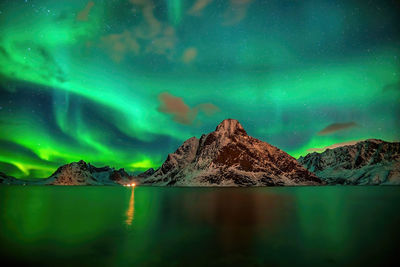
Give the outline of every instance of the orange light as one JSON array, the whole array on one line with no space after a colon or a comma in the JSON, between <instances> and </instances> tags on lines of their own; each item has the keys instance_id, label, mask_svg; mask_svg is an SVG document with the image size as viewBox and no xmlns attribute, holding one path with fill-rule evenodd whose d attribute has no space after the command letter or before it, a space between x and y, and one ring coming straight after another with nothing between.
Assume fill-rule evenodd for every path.
<instances>
[{"instance_id":1,"label":"orange light","mask_svg":"<svg viewBox=\"0 0 400 267\"><path fill-rule=\"evenodd\" d=\"M135 187L136 185L137 184L133 183L129 186Z\"/></svg>"},{"instance_id":2,"label":"orange light","mask_svg":"<svg viewBox=\"0 0 400 267\"><path fill-rule=\"evenodd\" d=\"M125 221L128 226L130 226L131 225L134 218L134 213L135 209L134 202L134 188L132 188L131 196L130 198L128 210L126 211L126 215L127 217ZM126 185L129 186L131 185Z\"/></svg>"}]
</instances>

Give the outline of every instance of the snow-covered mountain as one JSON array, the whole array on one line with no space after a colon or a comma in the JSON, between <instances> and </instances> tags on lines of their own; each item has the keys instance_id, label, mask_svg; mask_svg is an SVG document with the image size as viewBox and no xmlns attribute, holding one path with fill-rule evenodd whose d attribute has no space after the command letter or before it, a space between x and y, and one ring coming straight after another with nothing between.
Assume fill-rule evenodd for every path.
<instances>
[{"instance_id":1,"label":"snow-covered mountain","mask_svg":"<svg viewBox=\"0 0 400 267\"><path fill-rule=\"evenodd\" d=\"M105 167L98 168L81 160L81 161L64 165L58 168L50 177L43 179L27 180L17 179L13 177L5 175L4 173L0 173L0 184L23 185L122 185L134 182L136 177L131 176L122 169L116 170L107 166Z\"/></svg>"},{"instance_id":2,"label":"snow-covered mountain","mask_svg":"<svg viewBox=\"0 0 400 267\"><path fill-rule=\"evenodd\" d=\"M367 139L369 140L359 142L353 145L349 145L327 150L321 153L314 152L298 159L299 163L310 171L315 173L320 178L328 183L341 184L368 185L386 184L389 185L400 185L400 142L395 142L391 143L375 139Z\"/></svg>"},{"instance_id":3,"label":"snow-covered mountain","mask_svg":"<svg viewBox=\"0 0 400 267\"><path fill-rule=\"evenodd\" d=\"M50 177L46 179L46 184L55 185L106 185L125 184L129 183L133 181L134 177L130 175L122 169L116 170L107 166L105 167L98 168L81 160L82 161L77 162L73 162L69 164L64 165L58 168Z\"/></svg>"},{"instance_id":4,"label":"snow-covered mountain","mask_svg":"<svg viewBox=\"0 0 400 267\"><path fill-rule=\"evenodd\" d=\"M145 184L184 186L264 186L287 185L321 185L320 179L300 165L294 158L276 147L249 136L237 120L231 119L226 119L219 124L214 132L202 135L200 139L193 137L187 140L173 153L169 155L161 167L153 174L142 181Z\"/></svg>"}]
</instances>

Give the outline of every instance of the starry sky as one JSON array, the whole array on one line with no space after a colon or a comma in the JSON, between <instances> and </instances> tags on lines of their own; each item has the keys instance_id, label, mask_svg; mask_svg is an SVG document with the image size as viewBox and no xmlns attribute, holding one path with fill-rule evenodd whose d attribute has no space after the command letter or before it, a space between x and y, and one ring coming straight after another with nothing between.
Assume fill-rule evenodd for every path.
<instances>
[{"instance_id":1,"label":"starry sky","mask_svg":"<svg viewBox=\"0 0 400 267\"><path fill-rule=\"evenodd\" d=\"M400 136L400 5L399 1L373 0L193 0L95 0L91 1L65 0L2 0L0 4L0 171L19 178L47 177L60 165L82 159L95 165L107 165L135 172L157 167L187 138L210 132L225 118L237 118L250 135L279 147L295 157L368 138L398 141Z\"/></svg>"}]
</instances>

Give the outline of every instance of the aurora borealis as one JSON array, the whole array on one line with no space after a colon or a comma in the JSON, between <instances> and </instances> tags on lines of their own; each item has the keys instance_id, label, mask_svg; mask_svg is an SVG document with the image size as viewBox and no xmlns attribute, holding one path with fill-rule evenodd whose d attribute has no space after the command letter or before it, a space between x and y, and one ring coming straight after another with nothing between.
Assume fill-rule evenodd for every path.
<instances>
[{"instance_id":1,"label":"aurora borealis","mask_svg":"<svg viewBox=\"0 0 400 267\"><path fill-rule=\"evenodd\" d=\"M47 177L60 165L81 159L96 165L108 165L134 172L157 166L187 138L210 132L225 118L237 118L249 134L284 150L295 157L329 146L376 137L388 141L398 141L400 136L400 4L396 1L270 0L189 0L53 1L14 0L0 2L0 171L16 177Z\"/></svg>"}]
</instances>

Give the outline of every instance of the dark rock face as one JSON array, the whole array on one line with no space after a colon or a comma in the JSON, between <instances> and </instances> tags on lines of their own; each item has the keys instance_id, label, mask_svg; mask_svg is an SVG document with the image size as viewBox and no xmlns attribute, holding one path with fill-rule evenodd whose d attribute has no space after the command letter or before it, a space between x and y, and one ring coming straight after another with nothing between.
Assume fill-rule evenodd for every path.
<instances>
[{"instance_id":1,"label":"dark rock face","mask_svg":"<svg viewBox=\"0 0 400 267\"><path fill-rule=\"evenodd\" d=\"M6 182L11 178L13 177L7 176L5 173L1 172L0 173L0 183L4 183Z\"/></svg>"},{"instance_id":2,"label":"dark rock face","mask_svg":"<svg viewBox=\"0 0 400 267\"><path fill-rule=\"evenodd\" d=\"M4 173L0 172L0 184L20 184L20 181L17 179L11 176L9 176Z\"/></svg>"},{"instance_id":3,"label":"dark rock face","mask_svg":"<svg viewBox=\"0 0 400 267\"><path fill-rule=\"evenodd\" d=\"M127 182L131 181L133 178L122 168L118 170L112 170L110 176L110 180L111 180L120 184L124 184Z\"/></svg>"},{"instance_id":4,"label":"dark rock face","mask_svg":"<svg viewBox=\"0 0 400 267\"><path fill-rule=\"evenodd\" d=\"M16 177L9 176L1 172L0 173L0 185L42 185L44 180L47 180L45 179L27 180L20 179L14 178Z\"/></svg>"},{"instance_id":5,"label":"dark rock face","mask_svg":"<svg viewBox=\"0 0 400 267\"><path fill-rule=\"evenodd\" d=\"M165 185L188 186L268 186L291 185L314 185L321 184L321 180L304 168L292 157L283 151L267 143L249 136L237 120L227 119L220 123L214 132L204 135L199 139L193 137L187 140L174 153L169 154L163 165L152 175L145 179L143 183Z\"/></svg>"},{"instance_id":6,"label":"dark rock face","mask_svg":"<svg viewBox=\"0 0 400 267\"><path fill-rule=\"evenodd\" d=\"M389 185L400 184L400 142L391 143L375 139L370 139L360 142L354 145L349 145L333 149L329 149L321 153L311 153L298 159L299 163L322 179L333 184L372 185L387 184Z\"/></svg>"},{"instance_id":7,"label":"dark rock face","mask_svg":"<svg viewBox=\"0 0 400 267\"><path fill-rule=\"evenodd\" d=\"M123 184L130 183L135 178L131 176L122 169L116 170L107 166L105 167L98 168L81 160L81 161L72 163L59 167L56 172L46 179L46 184L57 185L108 185Z\"/></svg>"},{"instance_id":8,"label":"dark rock face","mask_svg":"<svg viewBox=\"0 0 400 267\"><path fill-rule=\"evenodd\" d=\"M146 178L154 174L155 172L156 171L152 168L149 169L142 173L137 176L141 178Z\"/></svg>"}]
</instances>

